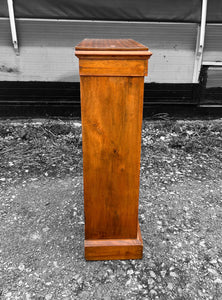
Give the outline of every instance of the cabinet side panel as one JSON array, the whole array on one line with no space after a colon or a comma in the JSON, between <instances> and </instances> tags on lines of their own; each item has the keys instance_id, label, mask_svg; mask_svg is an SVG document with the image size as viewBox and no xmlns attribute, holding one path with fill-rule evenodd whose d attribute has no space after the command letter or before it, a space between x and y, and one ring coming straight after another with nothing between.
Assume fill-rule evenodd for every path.
<instances>
[{"instance_id":1,"label":"cabinet side panel","mask_svg":"<svg viewBox=\"0 0 222 300\"><path fill-rule=\"evenodd\" d=\"M85 235L86 239L128 238L136 238L137 233L138 213L139 184L140 166L141 138L142 114L144 81L144 77L95 77L81 76L81 102L83 141L84 200L85 212Z\"/></svg>"}]
</instances>

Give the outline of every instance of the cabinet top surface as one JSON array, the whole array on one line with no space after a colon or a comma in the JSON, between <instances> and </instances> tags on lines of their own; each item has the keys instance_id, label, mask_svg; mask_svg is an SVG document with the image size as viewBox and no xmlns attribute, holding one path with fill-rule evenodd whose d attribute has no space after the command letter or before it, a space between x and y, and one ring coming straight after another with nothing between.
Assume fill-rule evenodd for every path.
<instances>
[{"instance_id":1,"label":"cabinet top surface","mask_svg":"<svg viewBox=\"0 0 222 300\"><path fill-rule=\"evenodd\" d=\"M141 51L148 50L148 47L145 46L131 39L85 39L79 43L75 48L76 50L81 51L90 51L94 50L105 51Z\"/></svg>"}]
</instances>

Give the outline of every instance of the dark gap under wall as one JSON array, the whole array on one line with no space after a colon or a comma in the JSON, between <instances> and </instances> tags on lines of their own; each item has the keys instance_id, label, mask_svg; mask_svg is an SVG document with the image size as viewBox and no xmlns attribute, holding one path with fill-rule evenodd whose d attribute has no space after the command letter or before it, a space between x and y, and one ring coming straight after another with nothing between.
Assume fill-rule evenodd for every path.
<instances>
[{"instance_id":1,"label":"dark gap under wall","mask_svg":"<svg viewBox=\"0 0 222 300\"><path fill-rule=\"evenodd\" d=\"M80 117L80 84L77 82L73 83L67 82L6 82L0 82L0 117L7 118L26 117L30 118L47 117ZM197 84L170 84L146 83L144 87L144 118L160 113L165 113L175 115L183 115L188 117L199 113L198 107L204 94L203 89L204 83L201 81L201 85ZM205 113L208 117L209 108Z\"/></svg>"},{"instance_id":2,"label":"dark gap under wall","mask_svg":"<svg viewBox=\"0 0 222 300\"><path fill-rule=\"evenodd\" d=\"M205 106L222 106L222 67L212 66L203 66L201 70L200 79L200 105Z\"/></svg>"}]
</instances>

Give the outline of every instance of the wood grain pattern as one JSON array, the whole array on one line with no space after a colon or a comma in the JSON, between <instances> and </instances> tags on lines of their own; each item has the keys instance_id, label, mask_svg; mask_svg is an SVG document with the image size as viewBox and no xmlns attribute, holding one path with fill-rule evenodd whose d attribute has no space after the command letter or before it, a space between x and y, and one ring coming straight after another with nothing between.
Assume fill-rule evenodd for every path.
<instances>
[{"instance_id":1,"label":"wood grain pattern","mask_svg":"<svg viewBox=\"0 0 222 300\"><path fill-rule=\"evenodd\" d=\"M80 80L81 88L81 111L82 119L83 151L84 187L85 209L85 229L86 239L111 238L135 238L137 233L138 200L139 192L140 150L144 84L143 77L94 77L82 76Z\"/></svg>"},{"instance_id":2,"label":"wood grain pattern","mask_svg":"<svg viewBox=\"0 0 222 300\"><path fill-rule=\"evenodd\" d=\"M151 55L143 45L130 41L113 40L111 41L85 40L77 46L76 56L79 57L80 75L83 154L84 196L85 226L85 259L125 259L142 257L142 239L138 237L138 210L140 162L142 115L143 106L144 76L147 71L148 59ZM109 51L111 46L116 44L116 51ZM134 46L139 51L131 51ZM98 51L98 47L104 49L104 51ZM96 51L91 51L94 46ZM140 50L142 46L144 51Z\"/></svg>"},{"instance_id":3,"label":"wood grain pattern","mask_svg":"<svg viewBox=\"0 0 222 300\"><path fill-rule=\"evenodd\" d=\"M85 39L79 43L75 48L77 50L92 50L94 51L99 50L103 50L116 51L118 50L123 51L127 50L128 51L132 50L134 51L147 50L149 49L145 46L131 39Z\"/></svg>"},{"instance_id":4,"label":"wood grain pattern","mask_svg":"<svg viewBox=\"0 0 222 300\"><path fill-rule=\"evenodd\" d=\"M139 226L138 224L137 239L118 239L96 240L85 240L85 258L88 260L106 260L129 259L141 259L143 255L143 243Z\"/></svg>"},{"instance_id":5,"label":"wood grain pattern","mask_svg":"<svg viewBox=\"0 0 222 300\"><path fill-rule=\"evenodd\" d=\"M141 76L141 74L146 77L147 73L148 65L146 60L135 60L137 59L131 60L124 59L122 60L117 60L107 59L99 60L81 59L79 65L79 72L80 76L82 75L93 76L91 75L100 76Z\"/></svg>"}]
</instances>

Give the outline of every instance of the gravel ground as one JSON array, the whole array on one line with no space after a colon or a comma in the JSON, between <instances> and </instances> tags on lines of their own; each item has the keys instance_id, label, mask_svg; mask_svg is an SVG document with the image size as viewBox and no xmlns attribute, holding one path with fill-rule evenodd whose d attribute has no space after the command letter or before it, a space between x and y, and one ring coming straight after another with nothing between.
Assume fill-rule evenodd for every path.
<instances>
[{"instance_id":1,"label":"gravel ground","mask_svg":"<svg viewBox=\"0 0 222 300\"><path fill-rule=\"evenodd\" d=\"M79 121L44 120L25 121L5 121L0 123L0 241L0 299L9 300L22 299L26 300L75 299L152 299L199 300L203 299L222 300L222 137L222 120L200 121L144 121L142 136L141 175L139 217L144 245L143 260L85 262L83 254L84 225L81 138L81 125Z\"/></svg>"}]
</instances>

